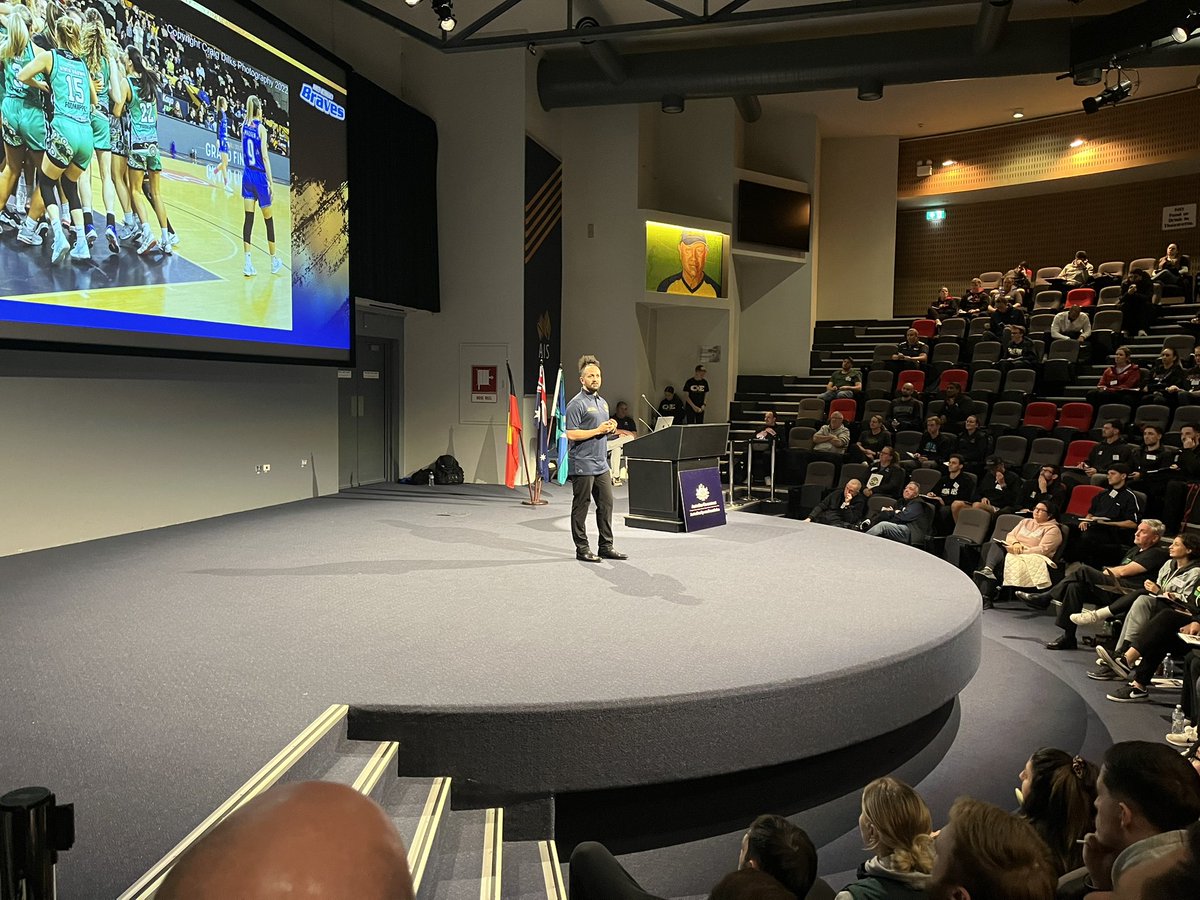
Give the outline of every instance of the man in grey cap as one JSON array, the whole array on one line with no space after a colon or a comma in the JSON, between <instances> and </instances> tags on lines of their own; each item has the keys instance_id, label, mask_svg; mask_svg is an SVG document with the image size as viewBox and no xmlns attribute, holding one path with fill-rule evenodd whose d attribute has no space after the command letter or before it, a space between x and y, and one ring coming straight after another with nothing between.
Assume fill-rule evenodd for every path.
<instances>
[{"instance_id":1,"label":"man in grey cap","mask_svg":"<svg viewBox=\"0 0 1200 900\"><path fill-rule=\"evenodd\" d=\"M681 265L681 271L663 280L657 288L658 292L718 298L721 294L721 286L705 273L708 248L706 236L702 232L684 230L681 234L679 249Z\"/></svg>"}]
</instances>

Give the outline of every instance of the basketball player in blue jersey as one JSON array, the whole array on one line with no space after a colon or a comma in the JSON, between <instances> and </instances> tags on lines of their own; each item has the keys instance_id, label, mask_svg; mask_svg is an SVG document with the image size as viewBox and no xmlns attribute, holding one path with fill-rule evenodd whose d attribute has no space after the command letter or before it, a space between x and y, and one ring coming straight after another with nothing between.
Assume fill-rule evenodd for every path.
<instances>
[{"instance_id":1,"label":"basketball player in blue jersey","mask_svg":"<svg viewBox=\"0 0 1200 900\"><path fill-rule=\"evenodd\" d=\"M30 212L30 220L37 221L43 206L50 219L54 240L51 256L52 263L59 263L69 252L73 260L90 260L90 248L84 236L84 222L78 183L91 161L94 151L92 135L91 110L96 100L95 89L81 55L82 38L80 20L68 15L61 15L54 24L55 49L39 52L16 76L24 85L36 85L39 76L48 81L54 112L47 135L46 148L38 179L40 198L35 196ZM65 235L55 194L55 183L61 178L62 191L70 205L71 217L75 225L77 240L73 249Z\"/></svg>"},{"instance_id":2,"label":"basketball player in blue jersey","mask_svg":"<svg viewBox=\"0 0 1200 900\"><path fill-rule=\"evenodd\" d=\"M278 274L282 268L282 262L277 255L272 207L270 160L266 149L269 145L267 130L262 120L262 101L252 94L248 99L246 113L242 131L242 146L244 166L242 188L245 215L243 229L245 260L243 272L247 278L257 274L251 259L251 239L254 221L254 209L256 202L263 215L271 261L271 274Z\"/></svg>"},{"instance_id":3,"label":"basketball player in blue jersey","mask_svg":"<svg viewBox=\"0 0 1200 900\"><path fill-rule=\"evenodd\" d=\"M218 186L223 186L228 194L233 194L232 180L228 167L230 159L230 152L228 140L228 107L227 100L223 97L219 97L216 104L216 118L219 160L219 164L208 168L209 181Z\"/></svg>"}]
</instances>

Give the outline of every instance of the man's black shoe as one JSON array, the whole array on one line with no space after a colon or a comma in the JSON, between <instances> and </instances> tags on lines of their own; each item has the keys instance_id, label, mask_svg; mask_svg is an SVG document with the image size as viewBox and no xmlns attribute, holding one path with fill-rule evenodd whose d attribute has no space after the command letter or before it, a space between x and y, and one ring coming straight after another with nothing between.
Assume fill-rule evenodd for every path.
<instances>
[{"instance_id":1,"label":"man's black shoe","mask_svg":"<svg viewBox=\"0 0 1200 900\"><path fill-rule=\"evenodd\" d=\"M1033 593L1018 591L1015 596L1021 600L1030 608L1038 610L1045 610L1049 608L1051 601L1049 595L1038 593Z\"/></svg>"},{"instance_id":2,"label":"man's black shoe","mask_svg":"<svg viewBox=\"0 0 1200 900\"><path fill-rule=\"evenodd\" d=\"M600 557L612 560L624 560L628 559L628 555L611 548L600 549Z\"/></svg>"},{"instance_id":3,"label":"man's black shoe","mask_svg":"<svg viewBox=\"0 0 1200 900\"><path fill-rule=\"evenodd\" d=\"M1078 644L1076 638L1065 635L1057 639L1046 643L1045 647L1049 650L1074 650L1078 649Z\"/></svg>"},{"instance_id":4,"label":"man's black shoe","mask_svg":"<svg viewBox=\"0 0 1200 900\"><path fill-rule=\"evenodd\" d=\"M593 553L589 550L584 551L577 551L576 556L577 560L593 563L597 563L601 561L601 557Z\"/></svg>"}]
</instances>

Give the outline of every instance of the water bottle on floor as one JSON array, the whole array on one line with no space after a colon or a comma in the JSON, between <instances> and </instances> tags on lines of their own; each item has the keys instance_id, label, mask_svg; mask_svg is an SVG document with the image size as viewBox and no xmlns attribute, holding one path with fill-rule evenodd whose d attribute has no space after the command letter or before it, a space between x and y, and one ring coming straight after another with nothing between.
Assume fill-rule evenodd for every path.
<instances>
[{"instance_id":1,"label":"water bottle on floor","mask_svg":"<svg viewBox=\"0 0 1200 900\"><path fill-rule=\"evenodd\" d=\"M1177 705L1172 715L1171 726L1171 734L1182 734L1184 730L1186 721L1184 715L1181 705Z\"/></svg>"}]
</instances>

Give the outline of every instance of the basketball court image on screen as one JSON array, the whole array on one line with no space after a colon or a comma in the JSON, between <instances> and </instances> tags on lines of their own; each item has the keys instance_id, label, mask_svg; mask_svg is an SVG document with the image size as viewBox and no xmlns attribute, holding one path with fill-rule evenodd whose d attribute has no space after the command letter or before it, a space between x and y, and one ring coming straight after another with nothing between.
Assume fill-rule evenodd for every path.
<instances>
[{"instance_id":1,"label":"basketball court image on screen","mask_svg":"<svg viewBox=\"0 0 1200 900\"><path fill-rule=\"evenodd\" d=\"M206 163L163 158L162 185L170 219L181 239L171 255L154 252L138 257L135 243L122 244L118 253L112 253L102 237L92 248L92 260L50 265L50 240L35 248L18 243L12 231L0 237L0 297L37 303L289 330L292 326L291 204L287 185L273 184L272 209L276 230L277 252L284 268L273 276L261 216L257 209L252 254L258 275L245 277L242 240L243 204L238 178L241 170L234 170L233 194L206 181ZM93 175L93 197L101 194L99 175Z\"/></svg>"}]
</instances>

